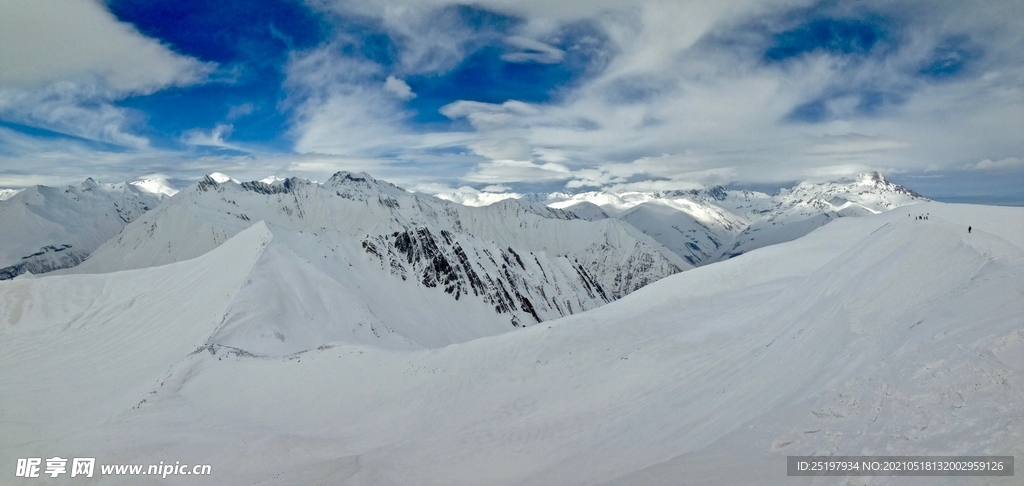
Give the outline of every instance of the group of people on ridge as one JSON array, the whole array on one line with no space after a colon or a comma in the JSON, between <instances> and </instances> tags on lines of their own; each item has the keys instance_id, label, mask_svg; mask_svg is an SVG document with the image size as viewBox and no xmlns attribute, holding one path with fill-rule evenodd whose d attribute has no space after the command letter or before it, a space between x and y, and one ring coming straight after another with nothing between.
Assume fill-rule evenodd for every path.
<instances>
[{"instance_id":1,"label":"group of people on ridge","mask_svg":"<svg viewBox=\"0 0 1024 486\"><path fill-rule=\"evenodd\" d=\"M926 214L916 216L915 220L928 220L929 218L930 213L924 213ZM970 225L968 228L969 235L972 231L972 227ZM912 214L908 213L908 217L912 217Z\"/></svg>"}]
</instances>

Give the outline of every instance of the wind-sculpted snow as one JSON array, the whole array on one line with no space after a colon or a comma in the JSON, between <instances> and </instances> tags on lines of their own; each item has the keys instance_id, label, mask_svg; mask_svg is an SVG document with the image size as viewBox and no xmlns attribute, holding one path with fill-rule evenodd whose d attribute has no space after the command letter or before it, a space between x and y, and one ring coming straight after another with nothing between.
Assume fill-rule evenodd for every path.
<instances>
[{"instance_id":1,"label":"wind-sculpted snow","mask_svg":"<svg viewBox=\"0 0 1024 486\"><path fill-rule=\"evenodd\" d=\"M75 273L107 272L166 264L199 257L257 221L265 221L280 245L287 245L291 265L316 267L294 274L334 280L329 286L366 310L364 318L332 318L329 293L316 293L310 308L325 310L312 318L323 332L305 333L287 323L288 318L261 312L260 317L230 318L233 344L255 354L291 353L319 347L327 337L399 347L418 346L434 347L499 333L604 305L691 265L636 229L618 220L585 221L573 213L513 199L484 208L473 208L410 192L368 176L341 172L322 184L296 179L238 183L209 177L175 195L168 203L140 218L75 269ZM310 299L290 286L255 282L252 292L284 294L297 301ZM274 272L265 271L260 279L273 279ZM260 331L242 329L242 321ZM260 300L260 295L246 295L245 299ZM279 267L281 261L259 263ZM362 328L382 331L364 334ZM348 334L328 330L332 326ZM395 334L394 341L382 336Z\"/></svg>"},{"instance_id":2,"label":"wind-sculpted snow","mask_svg":"<svg viewBox=\"0 0 1024 486\"><path fill-rule=\"evenodd\" d=\"M188 484L491 484L813 484L785 476L786 455L1024 455L1024 247L1024 209L926 203L917 208L931 217L922 222L894 212L834 221L801 238L665 278L604 306L529 327L434 349L417 346L428 334L404 338L413 328L438 330L434 305L455 305L455 298L429 299L434 289L389 274L359 245L336 245L321 232L282 232L258 223L200 258L167 266L98 275L60 275L0 282L0 462L10 464L18 457L97 457L97 462L212 464L213 476L187 478ZM407 320L380 319L354 290L363 285L381 291L376 280L392 284L381 297ZM927 484L1019 484L1017 478L937 477ZM414 230L395 257L426 250L425 237ZM293 340L328 341L305 352L283 355ZM431 239L452 266L440 232L431 227ZM873 477L870 485L905 485L904 478ZM495 263L520 266L514 255L495 254ZM459 300L494 313L485 302L464 297ZM131 484L139 478L104 477L104 482ZM334 278L352 263L351 282ZM251 344L263 344L273 353L251 353ZM345 326L324 326L325 316L345 322ZM468 254L462 233L449 232ZM514 250L526 267L530 253ZM302 209L309 218L318 212L309 204Z\"/></svg>"},{"instance_id":3,"label":"wind-sculpted snow","mask_svg":"<svg viewBox=\"0 0 1024 486\"><path fill-rule=\"evenodd\" d=\"M16 193L0 202L0 280L10 279L25 273L39 274L77 265L87 258L93 250L118 233L124 226L158 205L164 196L127 183L105 184L88 179L79 185L62 188L35 186Z\"/></svg>"}]
</instances>

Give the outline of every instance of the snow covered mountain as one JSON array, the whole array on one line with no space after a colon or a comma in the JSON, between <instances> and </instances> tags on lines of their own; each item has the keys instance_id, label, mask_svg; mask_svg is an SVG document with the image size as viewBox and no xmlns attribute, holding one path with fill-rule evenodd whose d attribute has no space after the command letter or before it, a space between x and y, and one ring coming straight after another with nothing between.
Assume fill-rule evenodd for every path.
<instances>
[{"instance_id":1,"label":"snow covered mountain","mask_svg":"<svg viewBox=\"0 0 1024 486\"><path fill-rule=\"evenodd\" d=\"M16 194L21 191L10 189L6 189L0 188L0 201L8 199Z\"/></svg>"},{"instance_id":2,"label":"snow covered mountain","mask_svg":"<svg viewBox=\"0 0 1024 486\"><path fill-rule=\"evenodd\" d=\"M340 172L322 184L296 179L238 183L226 177L208 178L180 192L157 209L140 217L70 273L100 273L165 265L202 256L258 222L264 222L273 239L254 268L245 288L233 299L214 343L256 354L291 354L340 340L397 348L438 347L501 332L597 307L692 266L633 227L615 219L586 221L569 212L512 199L482 208L468 207L407 191L364 174Z\"/></svg>"},{"instance_id":3,"label":"snow covered mountain","mask_svg":"<svg viewBox=\"0 0 1024 486\"><path fill-rule=\"evenodd\" d=\"M801 183L791 189L779 191L756 209L752 207L740 208L754 210L758 215L743 232L736 236L732 244L721 252L721 258L729 258L765 246L796 239L837 218L853 216L862 216L881 213L902 206L924 202L929 200L907 188L887 181L879 173L875 172L854 178L821 184Z\"/></svg>"},{"instance_id":4,"label":"snow covered mountain","mask_svg":"<svg viewBox=\"0 0 1024 486\"><path fill-rule=\"evenodd\" d=\"M612 193L596 191L573 194L563 193L539 194L496 194L465 190L438 195L443 198L471 205L481 205L509 198L527 200L570 211L584 219L592 220L615 218L629 223L668 248L691 265L698 266L733 257L757 248L796 239L839 217L862 216L886 211L902 206L929 200L907 188L886 181L877 171L852 178L822 184L803 182L790 189L784 189L771 196L756 191L734 190L716 186L701 190L690 190Z\"/></svg>"},{"instance_id":5,"label":"snow covered mountain","mask_svg":"<svg viewBox=\"0 0 1024 486\"><path fill-rule=\"evenodd\" d=\"M273 257L283 270L307 271L300 260L331 261L318 255L284 258L305 237L273 228L306 220L328 221L318 205L296 193L322 191L359 196L369 182L350 179L285 193L283 185L242 190L228 183L183 191L182 201L151 213L199 214L230 206L252 212L261 197L278 222L251 224L205 255L167 265L113 273L56 275L0 283L0 465L26 457L95 457L97 470L108 464L212 464L211 476L167 477L172 483L262 485L305 484L553 484L819 484L785 476L786 455L1024 455L1024 247L1024 209L927 203L914 210L932 216L921 222L895 211L837 221L796 240L667 277L607 305L523 329L435 349L398 350L343 337L297 355L262 358L216 342L230 324L223 316L287 304L255 298L242 307L240 298L261 280L259 267ZM351 221L361 242L396 229L369 231L374 224L394 227L394 221L372 219L389 195L380 199L338 198L335 217ZM1019 478L931 477L928 485L1019 484ZM409 220L445 206L392 195ZM466 226L482 225L489 213L453 209ZM281 276L283 286L306 283L303 295L327 281ZM391 306L424 304L402 301L408 294L396 276ZM139 477L105 475L93 480L107 484L138 484ZM381 269L358 245L350 260ZM872 477L870 485L906 485L905 478ZM296 328L317 328L305 315L288 318ZM361 312L342 299L338 314ZM153 218L157 235L170 220Z\"/></svg>"},{"instance_id":6,"label":"snow covered mountain","mask_svg":"<svg viewBox=\"0 0 1024 486\"><path fill-rule=\"evenodd\" d=\"M98 182L90 178L78 185L59 188L36 186L17 192L10 197L0 201L0 280L9 279L26 272L37 274L77 265L100 245L120 232L122 228L145 212L157 206L164 196L133 184L123 183L107 184Z\"/></svg>"}]
</instances>

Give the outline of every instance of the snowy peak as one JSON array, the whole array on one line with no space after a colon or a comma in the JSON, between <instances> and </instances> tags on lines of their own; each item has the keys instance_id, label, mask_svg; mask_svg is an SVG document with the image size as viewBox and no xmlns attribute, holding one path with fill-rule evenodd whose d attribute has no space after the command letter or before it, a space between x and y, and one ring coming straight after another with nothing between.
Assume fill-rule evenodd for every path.
<instances>
[{"instance_id":1,"label":"snowy peak","mask_svg":"<svg viewBox=\"0 0 1024 486\"><path fill-rule=\"evenodd\" d=\"M337 195L347 199L360 200L375 199L381 196L400 196L404 197L410 193L399 187L387 182L377 180L365 172L355 173L340 170L324 183L322 187L334 190Z\"/></svg>"},{"instance_id":2,"label":"snowy peak","mask_svg":"<svg viewBox=\"0 0 1024 486\"><path fill-rule=\"evenodd\" d=\"M852 204L861 206L875 213L889 210L899 206L928 201L928 199L905 187L887 181L877 171L872 173L862 174L855 178L817 184L809 182L803 182L790 189L777 192L771 199L775 203L772 212L784 211L799 204L805 204L815 200L822 201L834 210L840 210Z\"/></svg>"},{"instance_id":3,"label":"snowy peak","mask_svg":"<svg viewBox=\"0 0 1024 486\"><path fill-rule=\"evenodd\" d=\"M214 172L205 177L219 183L223 183L231 181L232 182L238 183L239 181L225 174L217 172Z\"/></svg>"}]
</instances>

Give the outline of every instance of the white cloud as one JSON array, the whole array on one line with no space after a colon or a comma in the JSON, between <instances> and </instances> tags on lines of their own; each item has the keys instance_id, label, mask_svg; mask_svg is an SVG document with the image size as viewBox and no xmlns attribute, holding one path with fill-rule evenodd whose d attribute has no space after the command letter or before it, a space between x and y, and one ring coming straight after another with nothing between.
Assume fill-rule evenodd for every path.
<instances>
[{"instance_id":1,"label":"white cloud","mask_svg":"<svg viewBox=\"0 0 1024 486\"><path fill-rule=\"evenodd\" d=\"M397 63L393 67L400 75L444 72L456 66L478 40L476 33L465 25L458 11L454 8L455 2L429 0L423 1L379 1L369 2L358 0L308 0L310 4L328 12L335 13L347 18L356 17L376 19L398 46ZM347 34L342 33L339 40L349 40Z\"/></svg>"},{"instance_id":2,"label":"white cloud","mask_svg":"<svg viewBox=\"0 0 1024 486\"><path fill-rule=\"evenodd\" d=\"M469 182L495 184L514 182L545 182L566 180L572 177L570 170L563 165L551 163L538 164L528 161L506 160L493 160L479 165L462 178Z\"/></svg>"},{"instance_id":3,"label":"white cloud","mask_svg":"<svg viewBox=\"0 0 1024 486\"><path fill-rule=\"evenodd\" d=\"M907 148L911 145L882 136L873 136L850 133L841 135L827 135L811 138L812 144L803 150L809 154L827 155L842 154L854 154L866 152L877 152Z\"/></svg>"},{"instance_id":4,"label":"white cloud","mask_svg":"<svg viewBox=\"0 0 1024 486\"><path fill-rule=\"evenodd\" d=\"M291 107L294 119L292 131L296 139L295 150L300 153L318 153L370 158L393 151L402 146L402 139L406 132L403 123L409 116L393 93L388 91L384 83L379 82L383 69L380 65L366 60L344 55L338 45L327 45L293 57L286 69L287 78L285 86L289 93L287 104Z\"/></svg>"},{"instance_id":5,"label":"white cloud","mask_svg":"<svg viewBox=\"0 0 1024 486\"><path fill-rule=\"evenodd\" d=\"M131 25L120 22L98 2L89 0L0 0L0 72L0 86L27 88L39 88L54 82L96 77L111 89L119 92L146 93L168 86L190 84L203 80L213 66L176 53L157 41L144 37Z\"/></svg>"},{"instance_id":6,"label":"white cloud","mask_svg":"<svg viewBox=\"0 0 1024 486\"><path fill-rule=\"evenodd\" d=\"M397 78L390 74L385 81L384 89L402 100L409 100L415 98L416 94L412 92L410 86L403 80Z\"/></svg>"},{"instance_id":7,"label":"white cloud","mask_svg":"<svg viewBox=\"0 0 1024 486\"><path fill-rule=\"evenodd\" d=\"M92 140L138 149L148 146L149 142L145 137L133 133L143 121L140 113L115 106L114 102L129 95L150 93L171 86L181 86L203 81L215 66L176 53L159 42L141 35L132 25L120 22L98 2L87 0L44 0L32 1L0 0L0 119Z\"/></svg>"},{"instance_id":8,"label":"white cloud","mask_svg":"<svg viewBox=\"0 0 1024 486\"><path fill-rule=\"evenodd\" d=\"M973 164L964 167L965 170L1011 170L1024 168L1024 159L1017 157L1009 157L1000 160L994 161L990 159L985 159Z\"/></svg>"}]
</instances>

